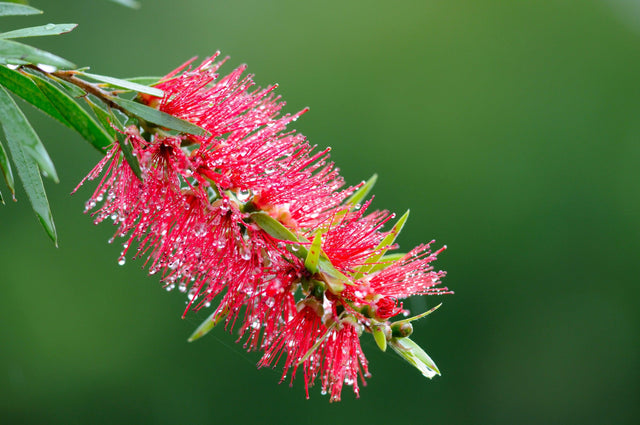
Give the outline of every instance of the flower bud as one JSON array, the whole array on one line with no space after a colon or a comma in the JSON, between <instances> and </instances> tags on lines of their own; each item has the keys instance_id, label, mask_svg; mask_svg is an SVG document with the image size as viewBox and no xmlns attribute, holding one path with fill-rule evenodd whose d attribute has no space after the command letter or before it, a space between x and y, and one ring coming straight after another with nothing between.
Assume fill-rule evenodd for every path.
<instances>
[{"instance_id":1,"label":"flower bud","mask_svg":"<svg viewBox=\"0 0 640 425\"><path fill-rule=\"evenodd\" d=\"M391 325L392 337L399 338L403 338L407 337L411 335L413 331L413 327L411 323L405 322L398 322Z\"/></svg>"}]
</instances>

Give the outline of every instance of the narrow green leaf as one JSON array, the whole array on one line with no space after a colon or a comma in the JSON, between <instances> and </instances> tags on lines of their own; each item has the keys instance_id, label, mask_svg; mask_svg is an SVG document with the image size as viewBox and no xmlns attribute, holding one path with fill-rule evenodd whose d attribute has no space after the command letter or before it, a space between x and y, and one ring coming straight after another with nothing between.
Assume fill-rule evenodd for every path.
<instances>
[{"instance_id":1,"label":"narrow green leaf","mask_svg":"<svg viewBox=\"0 0 640 425\"><path fill-rule=\"evenodd\" d=\"M370 271L373 267L387 251L389 246L393 244L396 238L400 233L409 215L410 210L407 210L404 215L400 218L391 230L380 243L376 248L377 253L367 259L368 264L366 264L360 268L360 270L353 279L358 279Z\"/></svg>"},{"instance_id":2,"label":"narrow green leaf","mask_svg":"<svg viewBox=\"0 0 640 425\"><path fill-rule=\"evenodd\" d=\"M16 143L19 143L22 147L37 163L42 171L54 181L57 183L59 180L53 163L36 133L22 112L3 87L0 91L0 120L4 129L6 137Z\"/></svg>"},{"instance_id":3,"label":"narrow green leaf","mask_svg":"<svg viewBox=\"0 0 640 425\"><path fill-rule=\"evenodd\" d=\"M133 114L138 116L148 122L164 127L186 133L200 136L204 136L208 134L206 130L196 125L163 112L134 101L116 97L111 97L112 101Z\"/></svg>"},{"instance_id":4,"label":"narrow green leaf","mask_svg":"<svg viewBox=\"0 0 640 425\"><path fill-rule=\"evenodd\" d=\"M0 39L10 39L27 37L40 36L57 35L69 32L76 28L78 24L46 24L46 25L24 28L3 33L0 33Z\"/></svg>"},{"instance_id":5,"label":"narrow green leaf","mask_svg":"<svg viewBox=\"0 0 640 425\"><path fill-rule=\"evenodd\" d=\"M73 63L53 54L28 45L9 40L0 39L0 63L6 64L11 63L26 63L49 65L56 68L65 69L76 68Z\"/></svg>"},{"instance_id":6,"label":"narrow green leaf","mask_svg":"<svg viewBox=\"0 0 640 425\"><path fill-rule=\"evenodd\" d=\"M10 69L4 66L0 66L0 82L4 87L42 111L46 113L68 127L73 128L35 84L32 79L18 71Z\"/></svg>"},{"instance_id":7,"label":"narrow green leaf","mask_svg":"<svg viewBox=\"0 0 640 425\"><path fill-rule=\"evenodd\" d=\"M387 347L387 339L385 334L383 325L372 325L372 331L376 344L377 344L381 351L385 352Z\"/></svg>"},{"instance_id":8,"label":"narrow green leaf","mask_svg":"<svg viewBox=\"0 0 640 425\"><path fill-rule=\"evenodd\" d=\"M51 74L47 74L45 80L49 82L59 89L68 94L71 98L76 99L86 96L87 94L84 90L77 86L71 83L57 77ZM34 75L40 77L40 75L35 73L31 75Z\"/></svg>"},{"instance_id":9,"label":"narrow green leaf","mask_svg":"<svg viewBox=\"0 0 640 425\"><path fill-rule=\"evenodd\" d=\"M138 162L133 153L131 145L126 141L126 137L122 133L116 132L116 138L123 154L123 155L133 172L140 181L142 181L142 176L140 167Z\"/></svg>"},{"instance_id":10,"label":"narrow green leaf","mask_svg":"<svg viewBox=\"0 0 640 425\"><path fill-rule=\"evenodd\" d=\"M420 346L408 338L392 338L389 343L394 350L395 351L408 362L415 367L426 377L430 379L437 375L441 374L437 367L433 361Z\"/></svg>"},{"instance_id":11,"label":"narrow green leaf","mask_svg":"<svg viewBox=\"0 0 640 425\"><path fill-rule=\"evenodd\" d=\"M298 242L304 242L308 243L308 241L299 238L278 221L265 212L255 212L250 214L251 219L262 229L274 238L285 241ZM318 271L323 277L323 279L327 284L332 293L338 294L344 289L344 285L348 285L352 284L349 278L342 273L333 266L329 259L321 254L318 263ZM308 254L307 248L301 245L291 244L292 248L290 251L303 260L307 258Z\"/></svg>"},{"instance_id":12,"label":"narrow green leaf","mask_svg":"<svg viewBox=\"0 0 640 425\"><path fill-rule=\"evenodd\" d=\"M6 183L12 194L15 200L15 191L14 180L12 171L10 163L5 149L2 143L0 141L0 170L4 177Z\"/></svg>"},{"instance_id":13,"label":"narrow green leaf","mask_svg":"<svg viewBox=\"0 0 640 425\"><path fill-rule=\"evenodd\" d=\"M118 128L122 128L121 123L111 114L102 108L94 102L87 96L84 99L91 108L99 122L114 141L116 138L116 130L112 128L112 124L116 125Z\"/></svg>"},{"instance_id":14,"label":"narrow green leaf","mask_svg":"<svg viewBox=\"0 0 640 425\"><path fill-rule=\"evenodd\" d=\"M20 142L15 140L7 134L8 145L10 150L20 178L31 205L39 220L49 236L57 247L57 237L55 227L47 198L37 164L24 150ZM0 92L6 94L3 89Z\"/></svg>"},{"instance_id":15,"label":"narrow green leaf","mask_svg":"<svg viewBox=\"0 0 640 425\"><path fill-rule=\"evenodd\" d=\"M1 202L4 206L5 204L4 199L0 190L0 204Z\"/></svg>"},{"instance_id":16,"label":"narrow green leaf","mask_svg":"<svg viewBox=\"0 0 640 425\"><path fill-rule=\"evenodd\" d=\"M42 14L42 11L29 6L12 3L2 2L0 5L0 16L21 16L29 15Z\"/></svg>"},{"instance_id":17,"label":"narrow green leaf","mask_svg":"<svg viewBox=\"0 0 640 425\"><path fill-rule=\"evenodd\" d=\"M69 124L74 129L88 141L97 149L104 154L104 149L112 144L113 140L103 127L96 123L86 110L81 107L74 99L49 82L37 76L33 76L32 79L37 86Z\"/></svg>"},{"instance_id":18,"label":"narrow green leaf","mask_svg":"<svg viewBox=\"0 0 640 425\"><path fill-rule=\"evenodd\" d=\"M149 87L135 82L130 81L107 76L100 75L83 72L81 75L85 76L97 81L103 82L115 87L131 90L138 92L147 94L158 97L163 97L165 93L161 90L156 88Z\"/></svg>"},{"instance_id":19,"label":"narrow green leaf","mask_svg":"<svg viewBox=\"0 0 640 425\"><path fill-rule=\"evenodd\" d=\"M192 334L188 339L188 342L192 342L202 337L208 333L221 321L226 317L229 311L229 307L226 307L221 310L213 312Z\"/></svg>"},{"instance_id":20,"label":"narrow green leaf","mask_svg":"<svg viewBox=\"0 0 640 425\"><path fill-rule=\"evenodd\" d=\"M132 9L138 9L140 8L140 4L138 1L134 0L109 0L111 1Z\"/></svg>"},{"instance_id":21,"label":"narrow green leaf","mask_svg":"<svg viewBox=\"0 0 640 425\"><path fill-rule=\"evenodd\" d=\"M345 204L350 205L355 205L361 203L363 199L367 196L375 184L378 177L375 173L370 179L346 200Z\"/></svg>"},{"instance_id":22,"label":"narrow green leaf","mask_svg":"<svg viewBox=\"0 0 640 425\"><path fill-rule=\"evenodd\" d=\"M394 322L393 323L392 325L399 326L406 323L410 323L414 321L418 320L429 315L439 308L442 304L442 302L434 307L427 311L415 316L409 318Z\"/></svg>"},{"instance_id":23,"label":"narrow green leaf","mask_svg":"<svg viewBox=\"0 0 640 425\"><path fill-rule=\"evenodd\" d=\"M345 285L353 285L350 279L334 267L330 261L326 257L321 256L319 260L318 267L320 273L323 277L323 279L327 284L332 293L338 294L344 290Z\"/></svg>"},{"instance_id":24,"label":"narrow green leaf","mask_svg":"<svg viewBox=\"0 0 640 425\"><path fill-rule=\"evenodd\" d=\"M260 211L261 212L255 212L250 214L251 219L261 228L271 236L274 238L285 241L299 242L298 238L288 229L277 220L270 216L268 213ZM303 247L299 248L304 250L304 255L307 256L307 250Z\"/></svg>"},{"instance_id":25,"label":"narrow green leaf","mask_svg":"<svg viewBox=\"0 0 640 425\"><path fill-rule=\"evenodd\" d=\"M377 263L373 265L369 271L368 269L368 273L373 273L377 271L382 270L388 267L399 260L405 257L407 253L395 253L391 254L385 255L379 259Z\"/></svg>"},{"instance_id":26,"label":"narrow green leaf","mask_svg":"<svg viewBox=\"0 0 640 425\"><path fill-rule=\"evenodd\" d=\"M310 247L304 263L307 270L312 274L318 273L318 266L319 262L320 254L322 250L321 246L322 240L322 236L319 230L316 234Z\"/></svg>"},{"instance_id":27,"label":"narrow green leaf","mask_svg":"<svg viewBox=\"0 0 640 425\"><path fill-rule=\"evenodd\" d=\"M152 76L142 76L138 77L126 78L125 80L130 82L139 84L147 86L152 86L160 81L162 77Z\"/></svg>"}]
</instances>

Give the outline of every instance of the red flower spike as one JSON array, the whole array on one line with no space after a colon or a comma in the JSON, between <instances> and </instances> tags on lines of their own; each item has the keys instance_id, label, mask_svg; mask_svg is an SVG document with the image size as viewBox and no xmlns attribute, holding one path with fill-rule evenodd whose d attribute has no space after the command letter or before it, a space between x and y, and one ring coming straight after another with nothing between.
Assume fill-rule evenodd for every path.
<instances>
[{"instance_id":1,"label":"red flower spike","mask_svg":"<svg viewBox=\"0 0 640 425\"><path fill-rule=\"evenodd\" d=\"M347 200L360 185L343 189L344 181L329 157L329 149L318 151L302 136L286 128L307 110L291 115L279 115L284 103L272 93L275 87L257 88L243 66L222 77L217 73L224 60L216 62L217 54L192 69L193 59L166 76L155 86L165 92L162 98L141 94L137 98L149 106L205 128L211 136L169 135L160 130L150 135L133 126L122 131L140 166L142 180L138 179L125 160L117 142L82 182L103 176L86 206L88 211L94 209L95 223L111 218L117 227L115 236L127 238L118 263L123 264L128 250L137 242L134 258L143 257L151 275L158 273L167 290L177 287L189 296L185 313L214 305L213 319L195 339L223 320L227 330L237 329L246 349L263 351L258 367L274 366L285 356L281 382L291 372L291 384L301 366L307 399L310 388L319 377L323 393L330 393L330 401L339 401L345 383L359 396L358 378L364 386L370 371L359 341L361 333L389 327L388 319L403 311L397 300L416 295L451 293L438 285L445 272L435 272L431 264L442 250L432 253L425 244L384 268L377 259L395 246L391 237L401 226L386 232L381 229L392 216L388 211L366 212L371 200L361 207ZM426 353L414 348L415 343L391 341L403 357L420 369ZM262 210L290 230L268 234L251 213ZM321 251L312 268L305 267L305 251L316 234L321 234ZM339 284L330 285L327 279L339 279ZM286 240L278 240L270 235L278 234Z\"/></svg>"},{"instance_id":2,"label":"red flower spike","mask_svg":"<svg viewBox=\"0 0 640 425\"><path fill-rule=\"evenodd\" d=\"M342 322L337 330L333 330L326 339L324 343L322 354L323 359L321 369L322 393L330 392L330 401L340 401L343 384L353 386L353 390L357 397L359 397L358 377L360 377L363 385L366 385L364 378L370 376L368 369L368 363L361 348L359 338L359 334L355 326L346 322Z\"/></svg>"}]
</instances>

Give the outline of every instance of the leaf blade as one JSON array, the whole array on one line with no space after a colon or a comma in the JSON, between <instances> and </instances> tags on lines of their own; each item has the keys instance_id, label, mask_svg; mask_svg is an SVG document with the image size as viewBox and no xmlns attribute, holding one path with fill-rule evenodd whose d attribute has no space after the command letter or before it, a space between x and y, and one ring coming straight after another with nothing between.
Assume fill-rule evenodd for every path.
<instances>
[{"instance_id":1,"label":"leaf blade","mask_svg":"<svg viewBox=\"0 0 640 425\"><path fill-rule=\"evenodd\" d=\"M65 69L76 68L72 62L53 54L22 43L4 39L0 39L0 63L17 63L21 64L26 63L49 65L61 69Z\"/></svg>"},{"instance_id":2,"label":"leaf blade","mask_svg":"<svg viewBox=\"0 0 640 425\"><path fill-rule=\"evenodd\" d=\"M14 139L13 134L10 132L6 133L9 149L11 153L19 175L28 198L37 217L48 235L57 247L57 235L52 215L37 163L24 151L21 142ZM4 89L0 89L0 97L4 98L9 96Z\"/></svg>"},{"instance_id":3,"label":"leaf blade","mask_svg":"<svg viewBox=\"0 0 640 425\"><path fill-rule=\"evenodd\" d=\"M117 78L113 77L83 72L79 74L101 82L106 83L112 86L116 87L135 91L141 93L143 93L162 98L165 94L162 90L144 85L139 83Z\"/></svg>"},{"instance_id":4,"label":"leaf blade","mask_svg":"<svg viewBox=\"0 0 640 425\"><path fill-rule=\"evenodd\" d=\"M57 183L59 180L55 168L52 161L38 136L22 112L3 87L0 91L0 118L6 137L16 143L19 143L25 152L34 159L42 171L52 178Z\"/></svg>"},{"instance_id":5,"label":"leaf blade","mask_svg":"<svg viewBox=\"0 0 640 425\"><path fill-rule=\"evenodd\" d=\"M48 24L46 25L24 28L8 32L0 33L0 39L9 39L29 37L40 36L57 35L69 32L76 28L78 24Z\"/></svg>"},{"instance_id":6,"label":"leaf blade","mask_svg":"<svg viewBox=\"0 0 640 425\"><path fill-rule=\"evenodd\" d=\"M377 181L378 176L379 175L375 174L368 180L355 192L345 201L345 204L350 205L355 205L360 203L369 193Z\"/></svg>"},{"instance_id":7,"label":"leaf blade","mask_svg":"<svg viewBox=\"0 0 640 425\"><path fill-rule=\"evenodd\" d=\"M0 66L0 80L2 85L13 93L60 122L69 128L73 128L35 84L32 79L18 71L10 69L4 66Z\"/></svg>"},{"instance_id":8,"label":"leaf blade","mask_svg":"<svg viewBox=\"0 0 640 425\"><path fill-rule=\"evenodd\" d=\"M41 14L43 13L42 11L26 5L15 4L11 3L0 3L0 16L21 16Z\"/></svg>"},{"instance_id":9,"label":"leaf blade","mask_svg":"<svg viewBox=\"0 0 640 425\"><path fill-rule=\"evenodd\" d=\"M188 342L192 342L196 340L201 338L211 331L221 321L226 317L229 311L228 306L219 311L216 310L206 319L196 329L191 335L188 339Z\"/></svg>"},{"instance_id":10,"label":"leaf blade","mask_svg":"<svg viewBox=\"0 0 640 425\"><path fill-rule=\"evenodd\" d=\"M312 274L318 273L318 268L321 250L322 236L320 230L316 234L308 251L308 253L305 259L304 264L307 270Z\"/></svg>"},{"instance_id":11,"label":"leaf blade","mask_svg":"<svg viewBox=\"0 0 640 425\"><path fill-rule=\"evenodd\" d=\"M14 179L11 167L8 158L6 151L2 143L0 141L0 170L2 173L8 188L9 188L15 200L15 190Z\"/></svg>"},{"instance_id":12,"label":"leaf blade","mask_svg":"<svg viewBox=\"0 0 640 425\"><path fill-rule=\"evenodd\" d=\"M135 0L109 0L113 2L132 9L139 9L141 6L139 2Z\"/></svg>"},{"instance_id":13,"label":"leaf blade","mask_svg":"<svg viewBox=\"0 0 640 425\"><path fill-rule=\"evenodd\" d=\"M377 253L367 259L367 264L362 266L354 279L356 279L371 271L376 264L388 250L402 230L405 223L408 218L410 212L408 209L400 218L389 232L383 239L376 248Z\"/></svg>"},{"instance_id":14,"label":"leaf blade","mask_svg":"<svg viewBox=\"0 0 640 425\"><path fill-rule=\"evenodd\" d=\"M204 136L208 134L206 130L198 126L187 121L183 120L161 111L147 106L140 103L125 99L116 97L111 97L112 101L133 114L136 115L149 122L160 126L179 131L183 133L191 134L199 136Z\"/></svg>"},{"instance_id":15,"label":"leaf blade","mask_svg":"<svg viewBox=\"0 0 640 425\"><path fill-rule=\"evenodd\" d=\"M416 368L427 378L431 379L436 375L442 375L433 361L421 347L409 338L392 338L389 344L399 355Z\"/></svg>"},{"instance_id":16,"label":"leaf blade","mask_svg":"<svg viewBox=\"0 0 640 425\"><path fill-rule=\"evenodd\" d=\"M112 144L113 140L102 126L95 122L88 112L84 109L75 101L70 96L42 78L33 75L31 78L37 86L69 124L72 128L82 135L90 144L104 154L104 149Z\"/></svg>"}]
</instances>

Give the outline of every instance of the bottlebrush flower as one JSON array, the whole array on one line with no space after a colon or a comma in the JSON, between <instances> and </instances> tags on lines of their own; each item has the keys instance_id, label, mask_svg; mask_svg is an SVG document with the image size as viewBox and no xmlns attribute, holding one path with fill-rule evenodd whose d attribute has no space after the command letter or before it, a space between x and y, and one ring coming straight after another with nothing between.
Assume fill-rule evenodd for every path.
<instances>
[{"instance_id":1,"label":"bottlebrush flower","mask_svg":"<svg viewBox=\"0 0 640 425\"><path fill-rule=\"evenodd\" d=\"M390 324L389 319L405 311L399 301L410 296L449 293L446 288L437 289L444 272L435 272L431 265L439 253L422 244L405 255L387 254L398 247L394 241L406 219L406 214L389 230L382 229L395 216L386 211L367 212L371 201L360 204L375 180L344 189L344 181L329 158L328 149L316 152L303 136L287 129L305 110L293 115L279 115L284 103L272 93L275 87L257 88L243 66L222 77L217 72L224 61L215 62L217 54L193 69L191 60L163 78L154 86L165 94L161 97L140 93L138 102L202 127L209 133L205 136L171 132L149 125L142 120L126 127L114 123L118 141L85 179L103 178L87 203L87 211L96 208L94 215L96 224L111 218L117 228L115 236L126 238L119 262L123 264L128 250L136 243L134 258L143 256L150 275L158 272L165 287L189 293L186 311L212 307L213 312L189 340L197 339L222 321L228 330L236 329L246 349L263 351L258 367L274 367L283 359L283 381L289 373L291 382L301 371L307 396L317 379L332 401L340 400L343 385L347 383L358 397L360 384L369 376L368 363L359 343L362 333L370 333L383 351L388 342L398 353L428 376L439 372L426 354L409 339L412 318ZM133 157L140 168L139 176L130 166Z\"/></svg>"}]
</instances>

